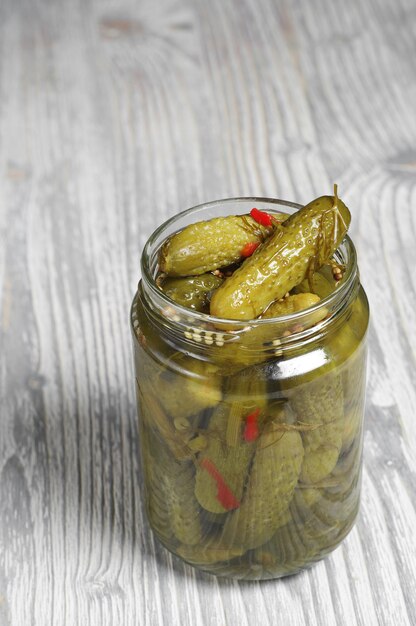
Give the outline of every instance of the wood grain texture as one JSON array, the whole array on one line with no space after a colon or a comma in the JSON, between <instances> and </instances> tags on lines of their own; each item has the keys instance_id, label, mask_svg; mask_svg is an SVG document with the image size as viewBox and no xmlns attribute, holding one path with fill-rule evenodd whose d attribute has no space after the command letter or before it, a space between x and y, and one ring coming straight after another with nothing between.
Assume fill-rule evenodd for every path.
<instances>
[{"instance_id":1,"label":"wood grain texture","mask_svg":"<svg viewBox=\"0 0 416 626\"><path fill-rule=\"evenodd\" d=\"M416 225L416 8L414 0L325 1L289 0L119 0L2 0L0 7L0 555L0 625L52 625L235 626L410 625L416 623L416 420L416 276L414 272ZM357 526L339 549L306 573L278 582L241 584L197 573L156 544L145 522L142 504L128 310L139 274L139 254L148 235L164 218L201 201L235 195L273 196L303 202L329 189L335 180L351 209L362 277L372 308L362 508Z\"/></svg>"}]
</instances>

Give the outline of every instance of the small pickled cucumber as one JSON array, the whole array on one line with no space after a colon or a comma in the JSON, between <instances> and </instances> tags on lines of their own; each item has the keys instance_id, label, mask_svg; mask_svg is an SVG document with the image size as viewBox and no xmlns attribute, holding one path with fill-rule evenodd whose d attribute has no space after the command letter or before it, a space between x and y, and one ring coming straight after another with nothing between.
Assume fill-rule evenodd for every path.
<instances>
[{"instance_id":1,"label":"small pickled cucumber","mask_svg":"<svg viewBox=\"0 0 416 626\"><path fill-rule=\"evenodd\" d=\"M358 487L360 472L354 461L348 460L350 467L347 471L341 467L339 472L335 471L324 481L329 483L333 482L334 486L320 489L322 496L311 508L311 514L303 522L303 535L310 540L317 540L326 546L331 535L331 541L340 541L340 536L345 536L355 519L359 504L359 491Z\"/></svg>"},{"instance_id":2,"label":"small pickled cucumber","mask_svg":"<svg viewBox=\"0 0 416 626\"><path fill-rule=\"evenodd\" d=\"M176 278L172 277L167 277L162 283L160 289L172 300L182 306L201 312L207 312L209 307L209 302L212 291L219 287L222 283L223 279L211 273L207 273L199 276L181 277Z\"/></svg>"},{"instance_id":3,"label":"small pickled cucumber","mask_svg":"<svg viewBox=\"0 0 416 626\"><path fill-rule=\"evenodd\" d=\"M266 242L262 245L216 290L211 299L210 310L212 316L238 320L247 320L255 318L262 313L273 301L281 298L308 275L319 269L332 255L346 234L350 221L350 213L344 203L336 196L323 196L313 201L289 217L269 238Z\"/></svg>"},{"instance_id":4,"label":"small pickled cucumber","mask_svg":"<svg viewBox=\"0 0 416 626\"><path fill-rule=\"evenodd\" d=\"M193 492L194 484L194 472L192 466L188 464L176 464L164 468L166 472L163 478L163 482L166 499L169 503L170 511L170 517L175 537L181 542L190 545L194 545L200 542L202 538L202 532L199 517L199 507ZM160 459L155 459L155 462L161 462Z\"/></svg>"},{"instance_id":5,"label":"small pickled cucumber","mask_svg":"<svg viewBox=\"0 0 416 626\"><path fill-rule=\"evenodd\" d=\"M211 418L208 431L209 442L207 447L200 456L200 461L196 472L195 495L200 505L205 509L213 513L224 513L230 508L220 495L218 481L215 477L219 475L237 503L241 497L249 464L254 451L253 444L242 442L238 446L228 447L225 442L225 435L231 408L223 404L216 409Z\"/></svg>"},{"instance_id":6,"label":"small pickled cucumber","mask_svg":"<svg viewBox=\"0 0 416 626\"><path fill-rule=\"evenodd\" d=\"M254 557L257 562L263 563L274 576L283 575L287 572L293 573L320 559L327 553L333 550L334 546L341 541L348 532L352 524L337 524L333 526L324 524L312 515L306 522L300 520L296 523L290 523L278 529L270 541L255 551Z\"/></svg>"},{"instance_id":7,"label":"small pickled cucumber","mask_svg":"<svg viewBox=\"0 0 416 626\"><path fill-rule=\"evenodd\" d=\"M174 533L172 527L170 516L170 509L163 488L161 488L164 473L164 469L161 467L159 462L151 453L146 440L147 438L142 431L141 437L142 437L143 450L142 455L145 480L145 489L146 505L149 519L153 528L164 541L169 541L174 539Z\"/></svg>"},{"instance_id":8,"label":"small pickled cucumber","mask_svg":"<svg viewBox=\"0 0 416 626\"><path fill-rule=\"evenodd\" d=\"M343 420L343 393L341 381L341 377L333 372L329 372L328 374L306 384L301 388L294 390L291 399L291 404L300 422L310 425L317 425L316 429L303 431L302 436L305 452L300 479L306 483L315 483L321 480L332 471L337 462L342 444Z\"/></svg>"},{"instance_id":9,"label":"small pickled cucumber","mask_svg":"<svg viewBox=\"0 0 416 626\"><path fill-rule=\"evenodd\" d=\"M157 396L166 413L173 419L191 416L209 407L215 406L222 398L221 384L222 380L218 373L218 369L215 365L179 354L173 356L167 364L169 368L164 370L153 382Z\"/></svg>"},{"instance_id":10,"label":"small pickled cucumber","mask_svg":"<svg viewBox=\"0 0 416 626\"><path fill-rule=\"evenodd\" d=\"M141 360L140 377L136 379L138 400L143 420L147 423L149 427L158 432L160 436L177 459L189 458L205 446L202 436L191 439L197 434L199 417L199 413L205 409L217 404L222 399L222 379L218 374L218 369L215 365L188 357L184 354L176 353L172 355L162 364L146 359L143 352Z\"/></svg>"},{"instance_id":11,"label":"small pickled cucumber","mask_svg":"<svg viewBox=\"0 0 416 626\"><path fill-rule=\"evenodd\" d=\"M251 243L261 243L272 233L273 227L266 227L259 224L250 215L240 215L214 218L210 220L198 222L190 225L172 236L163 244L159 256L159 266L161 271L171 276L185 276L202 274L231 264L241 260L243 247Z\"/></svg>"},{"instance_id":12,"label":"small pickled cucumber","mask_svg":"<svg viewBox=\"0 0 416 626\"><path fill-rule=\"evenodd\" d=\"M298 569L301 569L317 555L319 551L319 545L310 545L310 542L305 542L302 532L302 527L295 524L289 523L277 529L272 538L266 543L254 551L254 559L263 565L272 576L282 576L288 572L293 573Z\"/></svg>"},{"instance_id":13,"label":"small pickled cucumber","mask_svg":"<svg viewBox=\"0 0 416 626\"><path fill-rule=\"evenodd\" d=\"M170 539L172 534L182 543L192 545L199 543L202 538L202 529L199 514L199 508L193 492L194 480L194 470L191 462L178 462L149 429L145 429L142 433L145 445L143 446L144 466L146 477L146 491L149 517L155 529L166 540Z\"/></svg>"},{"instance_id":14,"label":"small pickled cucumber","mask_svg":"<svg viewBox=\"0 0 416 626\"><path fill-rule=\"evenodd\" d=\"M216 409L211 417L207 431L208 445L200 456L195 481L195 494L198 501L203 508L213 513L222 513L229 510L223 501L218 496L218 482L212 472L206 470L214 467L238 503L241 499L249 465L255 449L255 443L243 440L242 431L244 418L255 410L261 410L266 405L266 385L264 381L251 380L246 376L238 376L230 379L227 390L227 404L221 403Z\"/></svg>"},{"instance_id":15,"label":"small pickled cucumber","mask_svg":"<svg viewBox=\"0 0 416 626\"><path fill-rule=\"evenodd\" d=\"M272 318L287 315L301 311L311 307L320 301L320 297L312 293L301 293L299 294L289 295L289 296L279 301L273 302L268 308L262 316L262 319ZM317 322L325 316L327 312L321 312L317 319Z\"/></svg>"},{"instance_id":16,"label":"small pickled cucumber","mask_svg":"<svg viewBox=\"0 0 416 626\"><path fill-rule=\"evenodd\" d=\"M187 445L187 441L190 435L187 435L183 432L178 432L160 405L159 401L150 388L145 385L144 380L140 384L137 380L137 396L143 423L146 424L146 428L151 429L157 432L176 459L186 459L193 455Z\"/></svg>"},{"instance_id":17,"label":"small pickled cucumber","mask_svg":"<svg viewBox=\"0 0 416 626\"><path fill-rule=\"evenodd\" d=\"M335 283L333 277L327 275L326 266L319 271L315 271L312 276L305 279L294 288L294 293L303 293L312 292L320 297L321 299L333 293Z\"/></svg>"},{"instance_id":18,"label":"small pickled cucumber","mask_svg":"<svg viewBox=\"0 0 416 626\"><path fill-rule=\"evenodd\" d=\"M235 547L242 547L246 550L255 548L266 542L287 519L285 515L294 492L298 479L304 454L301 436L295 431L283 432L273 429L273 422L259 439L243 500L240 507L228 515L222 534L222 541L227 545Z\"/></svg>"}]
</instances>

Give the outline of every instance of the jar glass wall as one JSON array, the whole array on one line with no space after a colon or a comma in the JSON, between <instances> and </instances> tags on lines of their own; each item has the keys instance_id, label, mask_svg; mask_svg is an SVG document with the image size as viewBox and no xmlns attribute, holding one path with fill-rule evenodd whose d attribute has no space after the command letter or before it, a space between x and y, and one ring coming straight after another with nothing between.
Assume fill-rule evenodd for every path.
<instances>
[{"instance_id":1,"label":"jar glass wall","mask_svg":"<svg viewBox=\"0 0 416 626\"><path fill-rule=\"evenodd\" d=\"M248 213L253 205L262 210L291 213L299 206L281 201L249 198L212 202L177 215L157 229L146 245L142 258L142 277L131 310L139 420L146 504L149 522L158 539L172 552L198 568L220 575L250 579L276 578L301 570L333 550L351 530L358 511L360 491L368 303L359 281L354 247L348 236L336 252L337 261L345 267L344 275L335 288L331 287L331 272L316 274L314 288L322 300L308 310L283 317L245 322L218 319L183 307L168 299L156 284L157 252L165 238L190 223L219 216Z\"/></svg>"}]
</instances>

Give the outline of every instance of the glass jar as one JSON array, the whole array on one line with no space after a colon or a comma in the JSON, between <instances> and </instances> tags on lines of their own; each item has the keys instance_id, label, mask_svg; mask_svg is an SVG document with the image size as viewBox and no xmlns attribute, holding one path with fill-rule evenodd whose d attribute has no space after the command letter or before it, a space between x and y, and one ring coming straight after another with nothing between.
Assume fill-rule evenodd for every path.
<instances>
[{"instance_id":1,"label":"glass jar","mask_svg":"<svg viewBox=\"0 0 416 626\"><path fill-rule=\"evenodd\" d=\"M294 212L300 205L276 200L252 198L237 198L208 203L185 211L162 224L149 239L142 254L142 275L131 311L142 459L148 520L154 532L166 548L197 568L219 575L252 580L276 578L300 571L336 548L352 528L359 507L366 358L366 334L369 316L368 302L359 281L355 248L347 236L335 253L335 259L345 270L335 289L330 267L315 275L314 289L322 299L309 309L283 317L243 322L220 319L182 307L168 298L159 288L156 281L158 249L168 236L191 223L220 216L248 213L253 206L269 212Z\"/></svg>"}]
</instances>

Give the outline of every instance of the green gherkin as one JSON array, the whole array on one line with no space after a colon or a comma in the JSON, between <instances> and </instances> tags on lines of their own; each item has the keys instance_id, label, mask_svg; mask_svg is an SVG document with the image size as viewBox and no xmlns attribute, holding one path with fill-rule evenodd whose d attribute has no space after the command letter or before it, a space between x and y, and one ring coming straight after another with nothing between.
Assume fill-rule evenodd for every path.
<instances>
[{"instance_id":1,"label":"green gherkin","mask_svg":"<svg viewBox=\"0 0 416 626\"><path fill-rule=\"evenodd\" d=\"M302 440L298 432L292 431L282 433L280 429L273 430L273 422L260 437L257 447L249 477L248 483L241 506L230 514L225 522L221 539L224 544L235 547L241 547L247 550L255 548L268 541L278 527L287 521L286 512L293 495L298 479L304 454Z\"/></svg>"},{"instance_id":2,"label":"green gherkin","mask_svg":"<svg viewBox=\"0 0 416 626\"><path fill-rule=\"evenodd\" d=\"M306 310L315 305L320 301L320 297L312 293L307 292L303 293L295 294L290 295L282 300L272 303L261 317L264 319L268 319L291 314ZM322 307L317 310L309 313L307 321L307 326L313 326L325 318L328 312L325 307Z\"/></svg>"},{"instance_id":3,"label":"green gherkin","mask_svg":"<svg viewBox=\"0 0 416 626\"><path fill-rule=\"evenodd\" d=\"M222 398L221 386L222 380L218 373L218 367L208 362L199 360L179 354L174 356L166 363L167 367L157 378L153 378L152 382L155 393L167 414L173 419L185 417L195 414L206 408L216 405Z\"/></svg>"},{"instance_id":4,"label":"green gherkin","mask_svg":"<svg viewBox=\"0 0 416 626\"><path fill-rule=\"evenodd\" d=\"M262 316L262 319L267 319L276 317L289 315L306 309L316 304L320 301L320 297L312 293L301 293L299 294L290 295L282 300L274 302L271 304ZM326 314L326 310L323 314L321 320Z\"/></svg>"},{"instance_id":5,"label":"green gherkin","mask_svg":"<svg viewBox=\"0 0 416 626\"><path fill-rule=\"evenodd\" d=\"M207 431L208 445L199 458L199 463L196 473L195 494L201 506L212 513L223 513L228 510L218 497L218 485L215 479L204 467L203 461L207 460L214 465L235 498L240 502L248 470L255 448L254 442L245 441L242 432L245 417L256 410L262 410L267 402L266 395L266 383L262 380L257 380L250 377L250 369L247 374L229 378L226 396L227 404L221 403L216 409L211 417ZM262 417L260 412L259 417L259 423Z\"/></svg>"},{"instance_id":6,"label":"green gherkin","mask_svg":"<svg viewBox=\"0 0 416 626\"><path fill-rule=\"evenodd\" d=\"M202 274L231 264L241 260L244 246L251 243L261 243L273 230L273 226L267 227L258 224L250 215L240 215L214 218L207 221L202 221L192 224L170 237L162 246L159 257L159 266L161 271L171 276L185 276ZM275 214L278 220L281 214Z\"/></svg>"},{"instance_id":7,"label":"green gherkin","mask_svg":"<svg viewBox=\"0 0 416 626\"><path fill-rule=\"evenodd\" d=\"M294 293L306 293L311 292L318 295L321 299L333 293L335 281L334 281L333 277L328 276L327 268L324 267L319 271L314 272L313 275L306 278L293 289Z\"/></svg>"},{"instance_id":8,"label":"green gherkin","mask_svg":"<svg viewBox=\"0 0 416 626\"><path fill-rule=\"evenodd\" d=\"M347 534L354 518L348 517L351 513L351 506L346 507L344 501L338 501L338 496L334 502L328 501L325 496L325 491L322 487L316 488L307 488L298 486L289 507L290 517L286 524L279 527L270 540L257 549L254 554L254 561L262 564L271 575L282 575L287 571L293 571L306 565L322 557L332 544L331 542L338 542ZM338 512L338 516L333 514L333 509ZM338 486L339 478L334 477ZM348 516L344 515L348 510Z\"/></svg>"},{"instance_id":9,"label":"green gherkin","mask_svg":"<svg viewBox=\"0 0 416 626\"><path fill-rule=\"evenodd\" d=\"M226 485L237 500L241 498L247 471L254 449L253 444L243 442L235 447L228 447L225 442L225 434L230 413L230 408L224 404L216 409L211 418L208 433L208 445L201 455L200 461L208 460L212 463L223 478ZM197 469L195 484L195 496L202 507L213 513L221 513L228 511L218 496L218 483L202 463Z\"/></svg>"},{"instance_id":10,"label":"green gherkin","mask_svg":"<svg viewBox=\"0 0 416 626\"><path fill-rule=\"evenodd\" d=\"M178 462L150 430L145 430L144 440L146 444L143 448L147 490L147 498L149 517L155 530L166 540L171 539L172 533L181 544L194 545L200 542L202 538L202 531L200 519L199 507L193 492L194 484L194 471L192 462Z\"/></svg>"},{"instance_id":11,"label":"green gherkin","mask_svg":"<svg viewBox=\"0 0 416 626\"><path fill-rule=\"evenodd\" d=\"M185 307L201 312L208 312L210 296L212 291L219 287L222 283L223 279L211 273L207 273L199 276L181 277L168 277L162 283L160 288L171 300Z\"/></svg>"},{"instance_id":12,"label":"green gherkin","mask_svg":"<svg viewBox=\"0 0 416 626\"><path fill-rule=\"evenodd\" d=\"M343 391L341 381L341 377L333 372L330 372L314 381L309 382L301 388L295 390L291 399L291 404L297 415L298 421L311 425L317 425L316 429L306 431L302 433L305 455L301 472L301 480L306 483L315 483L321 480L332 471L337 462L342 444L343 422Z\"/></svg>"},{"instance_id":13,"label":"green gherkin","mask_svg":"<svg viewBox=\"0 0 416 626\"><path fill-rule=\"evenodd\" d=\"M275 300L279 299L328 261L346 234L351 217L348 209L342 201L336 196L323 196L313 201L292 215L271 235L269 239L254 252L231 277L225 280L212 296L210 308L211 315L218 317L239 320L247 320L256 318Z\"/></svg>"},{"instance_id":14,"label":"green gherkin","mask_svg":"<svg viewBox=\"0 0 416 626\"><path fill-rule=\"evenodd\" d=\"M143 463L145 478L145 489L147 510L149 519L153 528L164 541L171 541L174 537L170 516L170 508L165 496L165 490L163 484L163 479L165 471L158 460L154 458L147 447L143 446Z\"/></svg>"},{"instance_id":15,"label":"green gherkin","mask_svg":"<svg viewBox=\"0 0 416 626\"><path fill-rule=\"evenodd\" d=\"M176 459L183 459L190 458L191 452L187 445L187 441L190 435L176 430L174 425L160 405L157 399L150 387L149 388L143 380L140 385L136 378L137 388L137 397L143 422L146 428L157 432Z\"/></svg>"}]
</instances>

